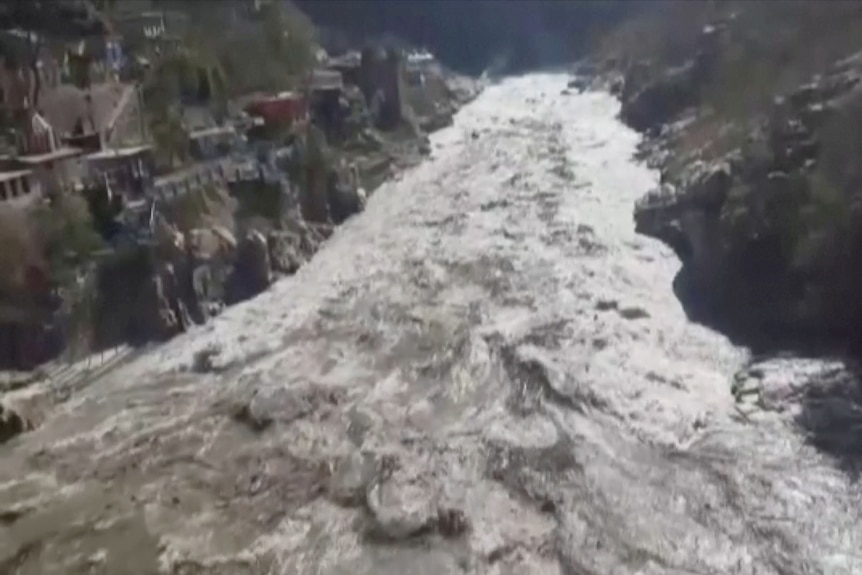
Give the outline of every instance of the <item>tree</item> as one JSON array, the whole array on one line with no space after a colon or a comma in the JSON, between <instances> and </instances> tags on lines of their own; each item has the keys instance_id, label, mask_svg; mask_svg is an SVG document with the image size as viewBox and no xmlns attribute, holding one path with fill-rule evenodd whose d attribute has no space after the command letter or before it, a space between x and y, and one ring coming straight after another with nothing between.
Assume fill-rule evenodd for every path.
<instances>
[{"instance_id":1,"label":"tree","mask_svg":"<svg viewBox=\"0 0 862 575\"><path fill-rule=\"evenodd\" d=\"M33 215L40 238L42 252L56 283L64 284L73 276L77 267L90 260L93 254L104 246L93 225L87 202L79 196L60 196L49 204L40 205L34 209Z\"/></svg>"},{"instance_id":2,"label":"tree","mask_svg":"<svg viewBox=\"0 0 862 575\"><path fill-rule=\"evenodd\" d=\"M184 125L178 108L175 106L170 108L163 114L155 117L151 124L151 129L157 152L160 156L160 160L169 168L174 168L177 164L181 164L188 159L189 151L189 136Z\"/></svg>"},{"instance_id":3,"label":"tree","mask_svg":"<svg viewBox=\"0 0 862 575\"><path fill-rule=\"evenodd\" d=\"M197 31L193 31L187 40L187 47L183 54L185 61L184 65L187 72L193 79L193 90L197 99L203 100L207 102L217 117L223 117L227 114L228 94L228 78L213 41L207 36Z\"/></svg>"},{"instance_id":4,"label":"tree","mask_svg":"<svg viewBox=\"0 0 862 575\"><path fill-rule=\"evenodd\" d=\"M29 103L34 110L38 107L41 90L41 81L39 73L39 63L44 54L46 37L68 40L88 36L105 34L107 30L106 24L90 2L77 2L69 0L3 0L0 4L0 25L7 29L18 29L24 31L24 40L27 45L27 64L34 81Z\"/></svg>"},{"instance_id":5,"label":"tree","mask_svg":"<svg viewBox=\"0 0 862 575\"><path fill-rule=\"evenodd\" d=\"M40 238L41 250L49 272L50 282L62 298L61 315L64 319L63 325L65 340L79 345L89 341L92 330L92 312L96 295L94 286L88 279L91 275L88 270L96 252L104 247L102 240L94 228L88 205L84 199L78 196L61 196L51 203L38 206L32 214Z\"/></svg>"},{"instance_id":6,"label":"tree","mask_svg":"<svg viewBox=\"0 0 862 575\"><path fill-rule=\"evenodd\" d=\"M228 99L228 78L213 41L204 34L193 30L184 39L180 48L166 53L155 60L151 69L145 74L144 83L145 98L151 111L156 114L163 114L170 108L184 101L192 100L207 103L218 117L226 114Z\"/></svg>"},{"instance_id":7,"label":"tree","mask_svg":"<svg viewBox=\"0 0 862 575\"><path fill-rule=\"evenodd\" d=\"M302 76L313 64L315 56L316 44L314 27L309 18L292 4L288 3L272 2L262 6L260 16L262 23L264 43L276 62L282 67L285 74L292 77Z\"/></svg>"},{"instance_id":8,"label":"tree","mask_svg":"<svg viewBox=\"0 0 862 575\"><path fill-rule=\"evenodd\" d=\"M300 85L314 61L316 50L316 31L310 20L290 3L272 2L262 6L259 13L252 19L244 21L242 26L231 27L227 36L218 43L218 54L233 93L238 94L253 91L280 91L295 88Z\"/></svg>"}]
</instances>

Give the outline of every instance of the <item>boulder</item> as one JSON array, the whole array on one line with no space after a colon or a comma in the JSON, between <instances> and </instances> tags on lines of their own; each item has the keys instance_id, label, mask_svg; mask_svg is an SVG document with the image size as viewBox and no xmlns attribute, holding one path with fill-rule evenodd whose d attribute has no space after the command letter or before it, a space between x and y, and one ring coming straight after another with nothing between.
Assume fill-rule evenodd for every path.
<instances>
[{"instance_id":1,"label":"boulder","mask_svg":"<svg viewBox=\"0 0 862 575\"><path fill-rule=\"evenodd\" d=\"M153 273L144 286L136 305L136 313L132 320L134 327L134 339L142 342L151 341L165 341L182 331L181 321L174 309L168 296L165 284L166 278L164 273Z\"/></svg>"},{"instance_id":2,"label":"boulder","mask_svg":"<svg viewBox=\"0 0 862 575\"><path fill-rule=\"evenodd\" d=\"M336 503L344 507L357 507L365 504L367 491L375 476L376 468L374 459L371 455L361 453L357 451L341 458L335 463L333 472L330 477L328 489L329 497Z\"/></svg>"},{"instance_id":3,"label":"boulder","mask_svg":"<svg viewBox=\"0 0 862 575\"><path fill-rule=\"evenodd\" d=\"M454 124L454 111L450 108L444 108L436 110L432 113L420 118L418 122L419 128L425 133L432 133L451 126Z\"/></svg>"},{"instance_id":4,"label":"boulder","mask_svg":"<svg viewBox=\"0 0 862 575\"><path fill-rule=\"evenodd\" d=\"M269 252L269 247L266 239L259 231L251 231L245 235L238 248L237 255L232 274L228 282L227 299L231 302L238 302L255 296L266 290L270 286L272 279L272 267Z\"/></svg>"},{"instance_id":5,"label":"boulder","mask_svg":"<svg viewBox=\"0 0 862 575\"><path fill-rule=\"evenodd\" d=\"M298 234L291 232L271 232L267 238L272 268L274 272L290 275L295 274L306 261L301 248L301 238Z\"/></svg>"},{"instance_id":6,"label":"boulder","mask_svg":"<svg viewBox=\"0 0 862 575\"><path fill-rule=\"evenodd\" d=\"M656 128L672 120L683 111L697 103L700 81L696 66L693 61L682 66L672 69L649 81L640 89L633 92L629 86L633 83L627 78L623 92L621 116L625 122L638 131L645 131Z\"/></svg>"},{"instance_id":7,"label":"boulder","mask_svg":"<svg viewBox=\"0 0 862 575\"><path fill-rule=\"evenodd\" d=\"M285 221L285 226L288 232L296 235L299 239L298 247L300 256L306 261L312 257L317 251L322 243L331 236L334 231L334 227L330 224L312 223L307 222L301 219L291 219Z\"/></svg>"},{"instance_id":8,"label":"boulder","mask_svg":"<svg viewBox=\"0 0 862 575\"><path fill-rule=\"evenodd\" d=\"M366 502L371 515L372 523L370 527L371 534L384 539L393 540L404 540L421 534L434 528L438 520L437 507L431 487L425 479L413 476L399 469L394 471L390 477L380 479L372 484L367 493Z\"/></svg>"},{"instance_id":9,"label":"boulder","mask_svg":"<svg viewBox=\"0 0 862 575\"><path fill-rule=\"evenodd\" d=\"M710 166L701 172L689 186L689 192L691 199L698 208L716 213L722 208L733 183L730 164L720 163Z\"/></svg>"},{"instance_id":10,"label":"boulder","mask_svg":"<svg viewBox=\"0 0 862 575\"><path fill-rule=\"evenodd\" d=\"M31 429L30 423L15 411L11 409L6 408L0 403L0 445Z\"/></svg>"},{"instance_id":11,"label":"boulder","mask_svg":"<svg viewBox=\"0 0 862 575\"><path fill-rule=\"evenodd\" d=\"M350 217L360 212L364 209L364 204L355 181L345 181L346 178L335 177L330 183L327 196L327 201L329 213L333 223L338 226Z\"/></svg>"},{"instance_id":12,"label":"boulder","mask_svg":"<svg viewBox=\"0 0 862 575\"><path fill-rule=\"evenodd\" d=\"M231 231L221 226L214 226L207 228L199 228L188 231L185 241L191 256L197 260L210 260L221 259L228 260L233 257L237 248L237 241Z\"/></svg>"},{"instance_id":13,"label":"boulder","mask_svg":"<svg viewBox=\"0 0 862 575\"><path fill-rule=\"evenodd\" d=\"M589 86L589 80L584 77L576 77L571 80L567 83L567 88L576 90L580 93L583 93Z\"/></svg>"}]
</instances>

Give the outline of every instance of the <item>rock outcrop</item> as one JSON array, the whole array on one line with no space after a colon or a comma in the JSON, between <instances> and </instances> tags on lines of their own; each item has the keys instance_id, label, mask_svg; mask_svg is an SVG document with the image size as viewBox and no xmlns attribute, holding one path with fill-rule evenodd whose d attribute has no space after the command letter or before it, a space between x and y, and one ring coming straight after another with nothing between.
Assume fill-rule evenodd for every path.
<instances>
[{"instance_id":1,"label":"rock outcrop","mask_svg":"<svg viewBox=\"0 0 862 575\"><path fill-rule=\"evenodd\" d=\"M406 106L405 95L404 63L402 56L399 51L393 49L385 50L374 47L368 47L361 53L360 80L360 87L369 105L377 127L386 130L396 129L405 119Z\"/></svg>"},{"instance_id":2,"label":"rock outcrop","mask_svg":"<svg viewBox=\"0 0 862 575\"><path fill-rule=\"evenodd\" d=\"M745 118L744 137L737 138L719 154L692 153L682 169L669 167L672 160L679 164L680 150L659 154L682 129L670 126L687 109L697 108L697 115L706 115L699 91L710 78L713 55L702 52L683 66L642 80L636 67L628 74L622 93L622 118L637 129L662 138L651 140L652 160L663 169L661 186L638 203L634 212L637 231L661 240L673 248L685 265L677 288L694 313L732 333L819 338L857 339L862 307L855 295L862 286L862 250L856 248L862 235L862 197L858 192L861 173L852 157L862 137L862 122L856 119L862 109L862 58L845 59L776 99L764 112ZM715 28L706 36L718 51Z\"/></svg>"},{"instance_id":3,"label":"rock outcrop","mask_svg":"<svg viewBox=\"0 0 862 575\"><path fill-rule=\"evenodd\" d=\"M8 441L30 429L30 423L13 409L5 408L0 402L0 445Z\"/></svg>"},{"instance_id":4,"label":"rock outcrop","mask_svg":"<svg viewBox=\"0 0 862 575\"><path fill-rule=\"evenodd\" d=\"M722 48L724 26L710 26L704 29L695 46L696 52L694 57L677 66L662 70L655 62L639 61L626 70L624 77L617 87L622 104L621 117L625 122L637 130L647 132L652 131L673 120L682 112L700 102L701 91L714 74L716 63Z\"/></svg>"},{"instance_id":5,"label":"rock outcrop","mask_svg":"<svg viewBox=\"0 0 862 575\"><path fill-rule=\"evenodd\" d=\"M235 303L251 298L265 291L271 284L273 277L272 267L267 239L259 231L251 231L243 239L238 249L236 259L228 285L227 303Z\"/></svg>"},{"instance_id":6,"label":"rock outcrop","mask_svg":"<svg viewBox=\"0 0 862 575\"><path fill-rule=\"evenodd\" d=\"M333 172L327 190L327 202L330 218L335 225L340 225L350 217L364 210L365 204L364 192L358 187L357 176L345 177L343 173Z\"/></svg>"}]
</instances>

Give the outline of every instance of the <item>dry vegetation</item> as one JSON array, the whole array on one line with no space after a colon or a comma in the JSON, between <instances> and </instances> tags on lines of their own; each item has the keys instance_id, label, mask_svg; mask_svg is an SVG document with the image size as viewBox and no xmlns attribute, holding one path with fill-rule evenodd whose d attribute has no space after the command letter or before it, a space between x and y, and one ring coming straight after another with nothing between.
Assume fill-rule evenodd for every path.
<instances>
[{"instance_id":1,"label":"dry vegetation","mask_svg":"<svg viewBox=\"0 0 862 575\"><path fill-rule=\"evenodd\" d=\"M695 191L694 175L702 166L694 160L712 161L733 154L733 174L721 207L712 216L719 235L714 241L728 252L726 265L726 271L712 294L729 303L721 313L738 314L747 323L762 321L764 325L832 335L857 333L862 310L857 296L862 286L862 172L858 160L862 151L862 91L850 88L859 77L862 51L862 2L846 0L758 2L732 0L721 2L666 2L649 4L603 39L599 52L609 64L628 73L623 98L627 105L638 104L638 94L664 94L658 89L673 82L672 68L692 61L692 67L680 69L697 76L688 100L659 118L658 123L673 121L685 105L686 122L664 132L665 136L651 141L670 153L660 161L664 177L680 190ZM715 26L718 34L703 35L706 26Z\"/></svg>"},{"instance_id":2,"label":"dry vegetation","mask_svg":"<svg viewBox=\"0 0 862 575\"><path fill-rule=\"evenodd\" d=\"M623 66L644 60L650 60L661 66L681 64L691 53L691 48L695 43L703 26L714 20L719 11L711 2L704 1L672 0L664 0L656 2L644 3L644 7L637 11L610 32L596 40L595 52L601 59L612 59Z\"/></svg>"},{"instance_id":3,"label":"dry vegetation","mask_svg":"<svg viewBox=\"0 0 862 575\"><path fill-rule=\"evenodd\" d=\"M601 40L597 52L605 58L612 58L623 66L636 62L648 62L656 73L679 64L694 55L699 35L705 26L722 20L728 22L729 31L717 71L703 93L703 103L696 123L686 130L676 147L681 151L703 150L704 156L719 155L738 144L750 120L768 112L774 98L809 80L835 62L862 50L862 3L850 0L814 1L777 0L769 2L731 1L719 2L671 0L655 3L639 12Z\"/></svg>"},{"instance_id":4,"label":"dry vegetation","mask_svg":"<svg viewBox=\"0 0 862 575\"><path fill-rule=\"evenodd\" d=\"M210 185L196 188L182 195L165 207L167 217L181 232L188 232L194 229L205 228L216 226L231 229L233 225L233 215L236 208L236 202L224 188Z\"/></svg>"}]
</instances>

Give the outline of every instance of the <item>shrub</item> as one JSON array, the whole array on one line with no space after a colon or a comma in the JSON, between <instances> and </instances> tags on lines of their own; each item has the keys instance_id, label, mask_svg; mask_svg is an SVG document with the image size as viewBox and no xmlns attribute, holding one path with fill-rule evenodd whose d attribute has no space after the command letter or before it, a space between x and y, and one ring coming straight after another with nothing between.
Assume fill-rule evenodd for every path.
<instances>
[{"instance_id":1,"label":"shrub","mask_svg":"<svg viewBox=\"0 0 862 575\"><path fill-rule=\"evenodd\" d=\"M101 238L94 227L87 202L81 197L76 195L65 195L57 198L52 202L37 206L31 214L42 254L54 281L60 285L68 284L73 280L79 267L90 261L95 253L105 247Z\"/></svg>"},{"instance_id":2,"label":"shrub","mask_svg":"<svg viewBox=\"0 0 862 575\"><path fill-rule=\"evenodd\" d=\"M186 232L194 229L218 225L231 229L232 225L235 202L224 189L213 185L206 185L191 190L181 195L164 207L167 218L180 230Z\"/></svg>"},{"instance_id":3,"label":"shrub","mask_svg":"<svg viewBox=\"0 0 862 575\"><path fill-rule=\"evenodd\" d=\"M23 209L5 206L0 209L0 259L0 294L11 294L16 293L26 288L26 269L31 266L41 268L45 267L39 243L39 239L35 233L35 228L29 220Z\"/></svg>"}]
</instances>

